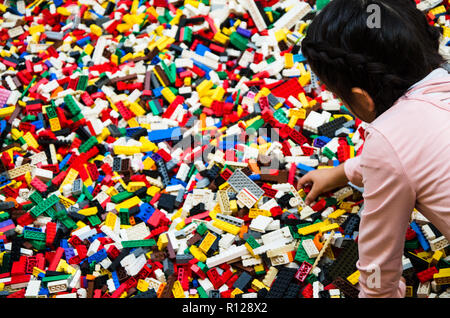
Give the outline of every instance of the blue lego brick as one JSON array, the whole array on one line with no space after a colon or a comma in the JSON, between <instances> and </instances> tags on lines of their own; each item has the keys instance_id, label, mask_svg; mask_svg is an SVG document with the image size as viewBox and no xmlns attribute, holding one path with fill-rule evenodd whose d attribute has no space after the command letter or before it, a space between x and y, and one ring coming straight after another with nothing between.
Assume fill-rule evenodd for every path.
<instances>
[{"instance_id":1,"label":"blue lego brick","mask_svg":"<svg viewBox=\"0 0 450 318\"><path fill-rule=\"evenodd\" d=\"M200 44L199 43L196 47L195 53L199 55L204 56L205 53L207 52L211 52L211 51L207 46Z\"/></svg>"},{"instance_id":2,"label":"blue lego brick","mask_svg":"<svg viewBox=\"0 0 450 318\"><path fill-rule=\"evenodd\" d=\"M306 61L306 58L301 54L295 54L294 56L293 54L293 59L294 63L297 62L302 62Z\"/></svg>"},{"instance_id":3,"label":"blue lego brick","mask_svg":"<svg viewBox=\"0 0 450 318\"><path fill-rule=\"evenodd\" d=\"M138 218L144 222L148 222L147 221L151 216L154 212L155 210L151 205L147 203L143 203L140 207L140 212L139 212L133 217Z\"/></svg>"},{"instance_id":4,"label":"blue lego brick","mask_svg":"<svg viewBox=\"0 0 450 318\"><path fill-rule=\"evenodd\" d=\"M89 241L92 242L96 239L101 237L105 237L107 236L103 233L100 233L96 234L88 238Z\"/></svg>"},{"instance_id":5,"label":"blue lego brick","mask_svg":"<svg viewBox=\"0 0 450 318\"><path fill-rule=\"evenodd\" d=\"M9 225L14 225L13 221L10 219L7 220L2 222L0 222L0 230L4 227L11 226Z\"/></svg>"},{"instance_id":6,"label":"blue lego brick","mask_svg":"<svg viewBox=\"0 0 450 318\"><path fill-rule=\"evenodd\" d=\"M71 154L67 154L69 155L66 155L60 163L59 165L59 169L62 170L65 165L68 161L72 155Z\"/></svg>"},{"instance_id":7,"label":"blue lego brick","mask_svg":"<svg viewBox=\"0 0 450 318\"><path fill-rule=\"evenodd\" d=\"M38 121L34 121L30 123L36 127L36 130L38 130L42 128L44 127L42 126L44 126L42 121L40 120L36 120Z\"/></svg>"},{"instance_id":8,"label":"blue lego brick","mask_svg":"<svg viewBox=\"0 0 450 318\"><path fill-rule=\"evenodd\" d=\"M302 174L306 174L307 172L315 170L314 168L300 163L298 165L297 163L297 168L299 169Z\"/></svg>"},{"instance_id":9,"label":"blue lego brick","mask_svg":"<svg viewBox=\"0 0 450 318\"><path fill-rule=\"evenodd\" d=\"M98 251L94 254L89 257L88 257L87 261L90 263L94 261L98 263L99 262L100 262L107 257L107 253L105 249L103 247L102 249Z\"/></svg>"},{"instance_id":10,"label":"blue lego brick","mask_svg":"<svg viewBox=\"0 0 450 318\"><path fill-rule=\"evenodd\" d=\"M182 137L181 128L179 127L172 127L174 128L170 128L163 130L159 130L149 131L148 133L148 137L149 141L157 143L158 142L172 140L178 140Z\"/></svg>"},{"instance_id":11,"label":"blue lego brick","mask_svg":"<svg viewBox=\"0 0 450 318\"><path fill-rule=\"evenodd\" d=\"M188 186L187 185L187 183L173 177L170 180L170 185L177 185L179 184L183 186L184 187Z\"/></svg>"},{"instance_id":12,"label":"blue lego brick","mask_svg":"<svg viewBox=\"0 0 450 318\"><path fill-rule=\"evenodd\" d=\"M117 273L118 272L114 271L111 276L113 280L115 286L117 289L120 285L119 279L118 278Z\"/></svg>"},{"instance_id":13,"label":"blue lego brick","mask_svg":"<svg viewBox=\"0 0 450 318\"><path fill-rule=\"evenodd\" d=\"M75 256L75 254L74 249L69 247L64 249L65 259L68 260Z\"/></svg>"},{"instance_id":14,"label":"blue lego brick","mask_svg":"<svg viewBox=\"0 0 450 318\"><path fill-rule=\"evenodd\" d=\"M202 70L206 73L205 76L205 78L209 80L209 78L210 80L209 73L211 70L212 69L208 67L203 64L196 61L194 61L193 64Z\"/></svg>"},{"instance_id":15,"label":"blue lego brick","mask_svg":"<svg viewBox=\"0 0 450 318\"><path fill-rule=\"evenodd\" d=\"M427 240L418 224L414 221L410 224L411 227L417 235L418 240L423 249L426 251L430 250L430 246L428 240Z\"/></svg>"},{"instance_id":16,"label":"blue lego brick","mask_svg":"<svg viewBox=\"0 0 450 318\"><path fill-rule=\"evenodd\" d=\"M62 239L60 242L60 247L65 248L63 249L69 248L69 245L67 240L66 239Z\"/></svg>"}]
</instances>

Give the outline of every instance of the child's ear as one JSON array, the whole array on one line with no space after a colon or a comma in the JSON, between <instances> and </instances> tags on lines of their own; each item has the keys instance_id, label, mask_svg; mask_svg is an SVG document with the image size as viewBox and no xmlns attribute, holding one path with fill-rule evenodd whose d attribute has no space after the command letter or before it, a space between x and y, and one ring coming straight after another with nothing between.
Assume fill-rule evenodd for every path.
<instances>
[{"instance_id":1,"label":"child's ear","mask_svg":"<svg viewBox=\"0 0 450 318\"><path fill-rule=\"evenodd\" d=\"M376 116L376 111L375 104L371 96L364 90L358 87L355 87L351 89L353 95L352 98L355 103L359 106L358 108L363 110L366 116L371 117L372 121Z\"/></svg>"}]
</instances>

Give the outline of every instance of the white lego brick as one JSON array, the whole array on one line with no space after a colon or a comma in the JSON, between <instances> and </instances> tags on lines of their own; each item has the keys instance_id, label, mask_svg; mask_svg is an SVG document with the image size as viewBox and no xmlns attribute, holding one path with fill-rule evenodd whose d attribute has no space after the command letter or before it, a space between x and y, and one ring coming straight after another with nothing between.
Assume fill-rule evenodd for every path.
<instances>
[{"instance_id":1,"label":"white lego brick","mask_svg":"<svg viewBox=\"0 0 450 318\"><path fill-rule=\"evenodd\" d=\"M249 227L250 229L259 232L264 233L269 224L273 221L273 218L261 215L259 215L254 219L252 221Z\"/></svg>"}]
</instances>

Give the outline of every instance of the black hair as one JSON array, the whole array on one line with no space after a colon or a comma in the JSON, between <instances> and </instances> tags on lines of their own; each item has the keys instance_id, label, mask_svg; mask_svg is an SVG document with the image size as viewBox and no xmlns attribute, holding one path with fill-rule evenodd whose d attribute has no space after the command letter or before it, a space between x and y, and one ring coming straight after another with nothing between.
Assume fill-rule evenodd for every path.
<instances>
[{"instance_id":1,"label":"black hair","mask_svg":"<svg viewBox=\"0 0 450 318\"><path fill-rule=\"evenodd\" d=\"M303 40L301 49L312 70L327 87L347 104L351 104L352 98L351 88L358 87L365 90L374 101L377 117L388 109L406 92L408 88L445 62L439 51L440 29L429 25L424 14L417 9L414 0L333 0L315 17L307 30L306 36ZM371 18L373 13L368 5L376 5L379 10L379 27L370 27Z\"/></svg>"}]
</instances>

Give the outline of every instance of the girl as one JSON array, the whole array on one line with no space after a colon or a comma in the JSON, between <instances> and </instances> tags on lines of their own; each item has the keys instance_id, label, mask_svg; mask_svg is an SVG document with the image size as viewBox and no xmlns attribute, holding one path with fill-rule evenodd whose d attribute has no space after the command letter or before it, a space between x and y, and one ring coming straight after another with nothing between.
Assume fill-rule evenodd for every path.
<instances>
[{"instance_id":1,"label":"girl","mask_svg":"<svg viewBox=\"0 0 450 318\"><path fill-rule=\"evenodd\" d=\"M412 210L416 208L441 231L446 238L450 237L450 74L441 67L445 61L438 52L440 33L428 24L425 17L415 6L415 2L411 0L333 0L313 20L302 43L302 51L313 71L328 88L340 98L353 115L370 124L365 133L365 144L361 155L349 160L337 167L310 172L301 178L300 185L313 184L306 201L309 205L320 193L345 185L349 181L356 185L364 187L365 208L362 212L358 239L359 259L357 266L360 272L360 297L405 297L405 284L402 278L402 258L405 236ZM381 25L374 27L371 21L374 11ZM379 285L370 276L378 272L380 276Z\"/></svg>"}]
</instances>

